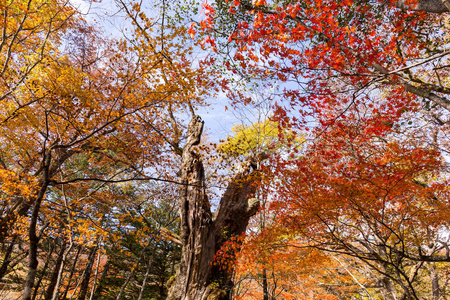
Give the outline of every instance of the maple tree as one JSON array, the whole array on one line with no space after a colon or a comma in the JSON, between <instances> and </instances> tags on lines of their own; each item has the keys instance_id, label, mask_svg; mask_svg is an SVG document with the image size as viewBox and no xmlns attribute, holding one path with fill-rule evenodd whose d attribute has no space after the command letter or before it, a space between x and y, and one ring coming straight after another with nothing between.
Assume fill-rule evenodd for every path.
<instances>
[{"instance_id":1,"label":"maple tree","mask_svg":"<svg viewBox=\"0 0 450 300\"><path fill-rule=\"evenodd\" d=\"M391 100L386 107L374 113L387 118L415 108L414 99L421 98L428 107L437 105L449 109L449 102L446 98L447 55L445 31L446 25L445 16L409 10L400 10L398 2L379 2L353 1L342 2L328 1L288 2L278 1L218 1L216 4L203 3L206 18L197 25L193 22L190 31L193 36L198 28L208 34L204 41L213 45L219 53L229 53L225 63L227 69L250 80L259 80L264 84L271 80L285 82L278 109L274 109L277 118L283 120L287 115L292 118L294 126L304 126L310 114L324 122L330 122L338 115L344 114L349 107L362 103L370 106L372 102L379 101L382 94L389 94ZM222 24L224 19L233 20L235 27ZM412 2L409 7L425 7ZM435 113L437 118L441 118L441 113ZM236 47L230 52L230 44Z\"/></svg>"},{"instance_id":2,"label":"maple tree","mask_svg":"<svg viewBox=\"0 0 450 300\"><path fill-rule=\"evenodd\" d=\"M302 158L285 162L279 192L279 202L274 202L274 209L284 211L280 223L303 237L307 237L311 246L328 251L357 257L379 273L381 286L384 296L388 299L402 298L411 299L418 299L430 294L431 286L424 288L423 277L419 275L426 266L428 262L432 264L449 261L446 251L447 244L444 232L448 230L446 223L448 207L448 183L443 171L444 160L437 148L427 146L424 140L414 138L410 140L399 139L392 133L381 138L364 134L365 127L360 119L356 122L338 122L331 135L324 135L309 148Z\"/></svg>"},{"instance_id":3,"label":"maple tree","mask_svg":"<svg viewBox=\"0 0 450 300\"><path fill-rule=\"evenodd\" d=\"M361 277L357 264L351 266L351 262L341 263L345 259L329 255L319 250L306 247L297 241L291 240L278 241L278 243L264 235L260 235L255 239L249 241L239 255L235 278L236 285L235 294L235 299L275 299L279 298L286 299L343 299L366 294L363 286L367 286L373 283L370 278ZM266 276L267 282L263 281Z\"/></svg>"},{"instance_id":4,"label":"maple tree","mask_svg":"<svg viewBox=\"0 0 450 300\"><path fill-rule=\"evenodd\" d=\"M436 265L447 266L446 239L447 183L445 162L448 151L448 51L446 3L438 1L340 1L217 1L213 3L204 2L205 20L192 24L190 32L193 37L198 29L205 43L209 43L229 72L264 85L271 85L270 81L281 82L282 89L273 104L274 120L310 138L304 151L293 149L274 158L273 163L279 163L272 169L280 183L278 191L279 201L272 207L280 218L280 226L287 226L292 234L307 237L309 244L319 249L357 257L378 273L380 293L386 298L416 299L426 297L439 299L445 275L435 273ZM236 93L235 102L247 102Z\"/></svg>"}]
</instances>

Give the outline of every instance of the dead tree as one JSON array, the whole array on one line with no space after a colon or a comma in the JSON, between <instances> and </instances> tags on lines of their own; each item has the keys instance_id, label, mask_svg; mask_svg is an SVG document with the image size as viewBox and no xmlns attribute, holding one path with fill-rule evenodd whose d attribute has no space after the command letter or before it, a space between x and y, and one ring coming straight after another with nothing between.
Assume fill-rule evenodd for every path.
<instances>
[{"instance_id":1,"label":"dead tree","mask_svg":"<svg viewBox=\"0 0 450 300\"><path fill-rule=\"evenodd\" d=\"M221 200L214 219L210 208L211 206L206 194L204 167L199 154L195 152L195 146L199 144L203 128L203 122L199 116L194 116L189 124L186 143L182 151L181 167L179 173L179 207L181 227L180 241L182 248L182 254L180 266L174 284L170 287L168 299L185 300L200 300L227 299L232 287L231 274L213 265L214 255L230 237L240 236L245 230L249 220L256 212L260 203L252 197L256 190L256 183L258 179L258 160L255 156L250 158L235 172Z\"/></svg>"}]
</instances>

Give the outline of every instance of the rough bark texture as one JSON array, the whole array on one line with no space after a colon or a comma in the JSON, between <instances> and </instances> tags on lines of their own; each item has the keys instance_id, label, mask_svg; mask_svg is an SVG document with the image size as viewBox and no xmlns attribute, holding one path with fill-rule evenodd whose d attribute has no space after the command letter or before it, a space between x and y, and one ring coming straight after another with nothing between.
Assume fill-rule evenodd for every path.
<instances>
[{"instance_id":1,"label":"rough bark texture","mask_svg":"<svg viewBox=\"0 0 450 300\"><path fill-rule=\"evenodd\" d=\"M433 295L432 299L435 300L440 300L441 298L440 293L439 280L439 276L437 272L436 273L436 268L434 264L431 264L429 269L430 271L430 275L432 286L432 295Z\"/></svg>"},{"instance_id":2,"label":"rough bark texture","mask_svg":"<svg viewBox=\"0 0 450 300\"><path fill-rule=\"evenodd\" d=\"M449 1L447 0L441 1L443 0L426 0L412 1L398 0L397 2L397 6L402 9L408 10L423 11L431 13L441 13L448 12L449 10ZM415 4L410 4L413 3Z\"/></svg>"},{"instance_id":3,"label":"rough bark texture","mask_svg":"<svg viewBox=\"0 0 450 300\"><path fill-rule=\"evenodd\" d=\"M232 237L241 235L245 230L250 217L256 213L259 202L252 197L256 188L254 184L256 177L254 170L256 166L253 160L249 160L235 173L222 198L214 221L206 193L204 168L201 160L194 147L200 143L203 126L203 122L199 116L194 116L189 125L186 145L183 147L181 167L178 174L180 178L179 203L180 210L182 254L180 266L175 282L170 289L168 299L185 300L213 300L227 299L231 288L231 275L219 270L212 264L216 251L220 249L224 242Z\"/></svg>"}]
</instances>

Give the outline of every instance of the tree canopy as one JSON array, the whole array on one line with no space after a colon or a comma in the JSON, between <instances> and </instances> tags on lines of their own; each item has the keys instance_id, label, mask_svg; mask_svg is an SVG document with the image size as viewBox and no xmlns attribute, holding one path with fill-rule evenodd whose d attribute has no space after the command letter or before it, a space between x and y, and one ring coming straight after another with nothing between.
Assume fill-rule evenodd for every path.
<instances>
[{"instance_id":1,"label":"tree canopy","mask_svg":"<svg viewBox=\"0 0 450 300\"><path fill-rule=\"evenodd\" d=\"M0 5L0 299L191 299L447 299L450 256L449 239L448 138L450 110L448 3L439 0L385 1L346 0L268 1L229 0L172 2L92 1L86 11L73 1L48 0L4 1ZM248 116L247 122L236 123L228 136L206 136L203 117L215 97L224 103L223 118L244 107L261 107L258 92L264 93L265 116ZM107 24L121 24L113 35Z\"/></svg>"}]
</instances>

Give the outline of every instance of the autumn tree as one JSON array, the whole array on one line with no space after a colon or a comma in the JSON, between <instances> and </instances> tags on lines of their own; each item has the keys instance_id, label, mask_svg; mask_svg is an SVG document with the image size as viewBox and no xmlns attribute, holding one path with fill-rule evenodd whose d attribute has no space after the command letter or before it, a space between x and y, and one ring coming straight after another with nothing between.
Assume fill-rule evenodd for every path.
<instances>
[{"instance_id":1,"label":"autumn tree","mask_svg":"<svg viewBox=\"0 0 450 300\"><path fill-rule=\"evenodd\" d=\"M205 19L191 25L190 34L201 32L200 38L213 49L229 71L247 80L265 84L272 79L283 87L273 104L274 120L301 132L309 140L304 152L294 151L277 157L280 163L275 171L280 181L280 205L274 207L286 220L283 224L299 235L308 237L312 245L319 249L357 257L379 274L379 292L385 298L417 299L425 297L439 299L445 275L436 273L436 265L445 266L446 258L445 221L449 216L440 214L447 209L445 153L448 153L448 49L446 5L439 1L374 1L302 1L220 1L213 3L204 3ZM234 96L236 102L247 102L245 98Z\"/></svg>"},{"instance_id":2,"label":"autumn tree","mask_svg":"<svg viewBox=\"0 0 450 300\"><path fill-rule=\"evenodd\" d=\"M263 234L259 234L248 241L239 254L237 263L235 267L235 299L279 299L350 299L350 297L367 297L366 287L373 283L372 279L361 274L355 261L349 260L337 255L331 255L317 249L309 247L307 243L302 244L297 237L292 239L286 237L281 240L272 230L268 230Z\"/></svg>"},{"instance_id":3,"label":"autumn tree","mask_svg":"<svg viewBox=\"0 0 450 300\"><path fill-rule=\"evenodd\" d=\"M439 281L445 278L444 274L428 273L439 264L448 265L447 240L444 233L448 230L446 223L448 207L447 182L444 159L437 148L427 145L426 139L420 139L419 134L408 140L402 131L392 132L381 137L365 133L376 120L338 121L329 135L323 135L312 144L301 157L283 162L279 194L279 202L273 205L275 210L283 211L281 224L300 236L307 237L310 246L330 252L356 257L378 273L378 285L384 299L413 299L428 298L437 299L440 292ZM402 128L401 124L393 124L393 128Z\"/></svg>"},{"instance_id":4,"label":"autumn tree","mask_svg":"<svg viewBox=\"0 0 450 300\"><path fill-rule=\"evenodd\" d=\"M124 39L115 43L104 39L88 24L69 3L61 2L11 2L4 7L2 37L2 84L5 92L2 96L2 187L3 195L1 224L3 238L17 234L24 228L28 231L28 270L23 299L31 299L38 264L37 260L39 241L49 228L62 226L64 231L57 233L64 239L73 233L64 232L90 222L76 217L75 212L85 213L100 223L104 211L98 209L101 202L106 207L114 205L105 185L136 178L151 179L152 171L155 179L170 180L161 171L171 164L163 164L171 155L164 153L169 149L175 149L181 138L181 131L173 131L173 109L188 109L201 101L206 85L194 84L194 80L201 81L206 72L191 68L187 56L190 49L167 42L185 34L184 28L167 27L164 40L156 39L150 34L152 27L148 25L148 32L137 26L132 43ZM98 241L102 238L94 231L90 233ZM142 18L144 22L151 24L150 19ZM137 14L138 7L130 7ZM175 59L168 57L170 51ZM161 49L155 48L164 43Z\"/></svg>"},{"instance_id":5,"label":"autumn tree","mask_svg":"<svg viewBox=\"0 0 450 300\"><path fill-rule=\"evenodd\" d=\"M215 253L228 239L242 234L250 218L256 211L259 202L251 201L259 177L257 167L261 156L253 155L242 164L231 179L214 218L208 198L200 144L204 124L194 110L205 103L205 98L222 86L213 81L216 73L203 65L197 66L192 60L192 50L185 27L167 21L164 6L159 17L147 13L140 3L117 2L129 25L130 33L122 39L107 40L68 2L18 2L3 4L1 53L2 77L1 159L2 195L1 238L13 248L23 248L23 242L15 246L17 235L25 242L28 259L22 299L33 299L40 293L46 300L61 297L93 298L104 273L107 280L109 264L100 264L104 246L109 243L107 231L119 203L129 196L118 188L123 183L153 180L175 184L179 195L181 263L168 298L179 299L224 298L231 290L231 274L219 270L211 264ZM133 248L142 248L133 263L136 268L146 259L145 265L150 271L152 260L144 246L134 243ZM119 289L118 298L127 290L127 280L136 274L132 269ZM131 222L140 216L145 224L146 216L124 215L116 217ZM40 257L47 257L46 263L39 268ZM43 247L45 239L49 241L52 247ZM152 228L146 223L141 233ZM191 119L188 127L184 119ZM155 238L147 232L146 238ZM37 274L44 276L36 281Z\"/></svg>"}]
</instances>

